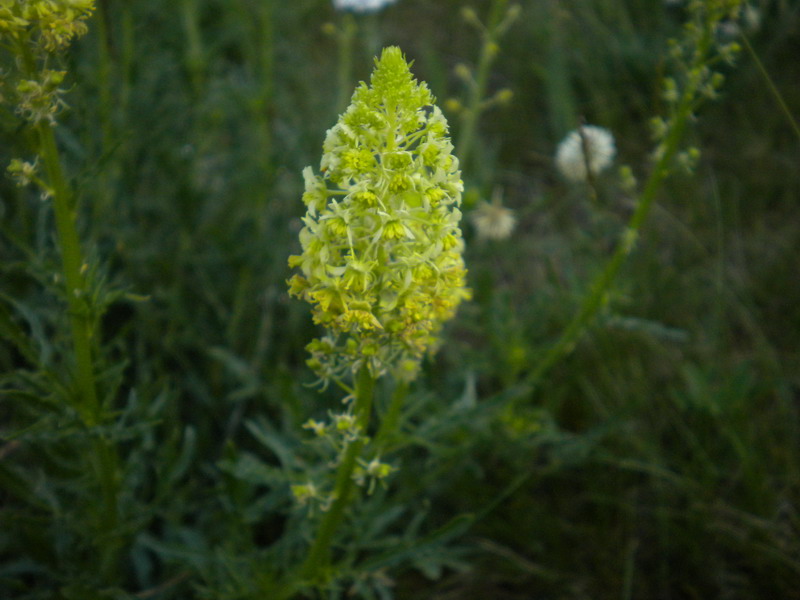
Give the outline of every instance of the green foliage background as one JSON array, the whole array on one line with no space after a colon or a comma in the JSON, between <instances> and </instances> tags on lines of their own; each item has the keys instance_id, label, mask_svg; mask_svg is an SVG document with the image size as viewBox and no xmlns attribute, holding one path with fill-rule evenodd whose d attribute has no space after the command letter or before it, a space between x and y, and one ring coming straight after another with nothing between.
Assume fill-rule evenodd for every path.
<instances>
[{"instance_id":1,"label":"green foliage background","mask_svg":"<svg viewBox=\"0 0 800 600\"><path fill-rule=\"evenodd\" d=\"M388 459L399 468L384 489L356 507L342 552L343 586L330 597L467 599L800 598L800 262L800 142L751 54L743 52L716 101L703 106L689 138L704 154L695 172L670 178L599 319L535 390L519 384L575 314L594 274L602 268L630 213L632 203L611 173L600 178L598 200L559 179L551 159L557 142L583 119L614 131L620 159L644 179L651 145L647 121L663 109L659 80L669 70L666 39L679 35L684 10L657 0L522 0L522 14L503 39L488 87L513 89L513 101L483 114L473 155L463 166L468 205L500 188L520 220L510 241L480 242L467 225L467 260L474 297L445 332L445 342L410 392L408 417ZM317 464L302 422L338 406L338 395L311 390L304 346L315 334L307 306L286 296L287 255L297 253L303 166L318 164L324 132L337 118L337 49L324 24L345 22L327 0L183 0L176 2L105 0L68 58L72 85L56 136L82 205L79 223L103 315L97 332L100 390L109 412L99 432L88 432L67 406L69 331L53 276L59 271L50 204L8 180L0 181L0 525L0 598L270 598L272 575L303 558L313 519L292 502L287 482ZM363 80L380 45L398 44L440 101L465 94L452 68L477 61L481 40L460 18L461 0L401 0L377 15L358 17L352 75ZM800 4L794 0L760 2L762 23L746 35L795 119L800 118ZM12 112L1 113L0 162L29 155L29 144ZM118 449L112 482L94 479L98 434ZM482 17L492 2L469 2ZM448 115L457 139L458 115Z\"/></svg>"}]
</instances>

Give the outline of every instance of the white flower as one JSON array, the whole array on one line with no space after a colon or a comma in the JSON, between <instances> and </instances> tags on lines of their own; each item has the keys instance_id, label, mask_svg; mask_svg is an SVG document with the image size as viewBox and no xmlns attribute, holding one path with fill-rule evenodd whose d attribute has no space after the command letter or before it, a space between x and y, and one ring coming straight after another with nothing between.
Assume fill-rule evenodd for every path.
<instances>
[{"instance_id":1,"label":"white flower","mask_svg":"<svg viewBox=\"0 0 800 600\"><path fill-rule=\"evenodd\" d=\"M581 181L587 179L587 163L593 175L597 174L608 167L612 162L616 153L614 138L610 131L603 128L591 125L585 125L574 131L570 132L558 146L556 154L556 165L565 178L575 181Z\"/></svg>"},{"instance_id":2,"label":"white flower","mask_svg":"<svg viewBox=\"0 0 800 600\"><path fill-rule=\"evenodd\" d=\"M506 207L501 204L497 198L492 202L482 202L472 211L471 218L479 238L484 239L502 240L508 238L512 232L516 224L516 218L512 209Z\"/></svg>"},{"instance_id":3,"label":"white flower","mask_svg":"<svg viewBox=\"0 0 800 600\"><path fill-rule=\"evenodd\" d=\"M395 0L333 0L334 7L338 10L350 10L361 13L376 12L388 5L397 1Z\"/></svg>"}]
</instances>

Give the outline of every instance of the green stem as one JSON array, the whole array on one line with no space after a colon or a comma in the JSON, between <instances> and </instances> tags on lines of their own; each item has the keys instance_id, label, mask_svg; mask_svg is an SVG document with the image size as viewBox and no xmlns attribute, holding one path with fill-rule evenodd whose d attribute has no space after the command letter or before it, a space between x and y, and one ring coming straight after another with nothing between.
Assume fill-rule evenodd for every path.
<instances>
[{"instance_id":1,"label":"green stem","mask_svg":"<svg viewBox=\"0 0 800 600\"><path fill-rule=\"evenodd\" d=\"M84 303L86 292L86 283L82 273L84 263L76 226L76 212L62 168L53 129L47 122L39 122L35 127L40 145L40 153L43 159L52 195L68 305L76 368L75 372L78 394L77 408L88 426L97 425L100 415L100 408L96 392L92 353L92 329L91 318Z\"/></svg>"},{"instance_id":2,"label":"green stem","mask_svg":"<svg viewBox=\"0 0 800 600\"><path fill-rule=\"evenodd\" d=\"M97 51L98 58L97 75L97 86L99 98L98 113L102 134L101 154L109 153L114 143L113 108L116 104L112 96L112 66L115 61L111 52L112 45L107 0L97 3L96 7ZM116 163L109 162L109 166L98 174L98 187L100 191L92 205L92 215L95 220L108 213L113 199L112 183L114 176Z\"/></svg>"},{"instance_id":3,"label":"green stem","mask_svg":"<svg viewBox=\"0 0 800 600\"><path fill-rule=\"evenodd\" d=\"M258 76L261 84L257 107L262 130L262 141L263 145L261 152L265 159L265 166L271 165L271 144L270 115L274 93L274 65L275 61L274 40L274 24L273 5L270 1L260 3L258 16L259 26L258 47L260 51L258 55Z\"/></svg>"},{"instance_id":4,"label":"green stem","mask_svg":"<svg viewBox=\"0 0 800 600\"><path fill-rule=\"evenodd\" d=\"M73 408L78 412L87 428L93 428L103 420L102 408L97 393L93 357L93 316L87 303L88 287L84 274L86 269L77 229L77 206L63 169L61 158L55 139L54 126L46 120L40 120L31 127L38 144L38 155L43 160L46 177L46 187L52 199L65 288L75 364L74 369L76 396L73 400ZM118 530L119 464L115 444L100 432L91 442L91 454L86 457L99 485L99 510L95 511L93 506L86 507L89 514L100 515L96 532L91 532L98 550L98 567L102 580L108 584L116 582L119 550L122 546L122 539ZM37 61L25 39L19 39L18 49L25 75L31 79L37 79Z\"/></svg>"},{"instance_id":5,"label":"green stem","mask_svg":"<svg viewBox=\"0 0 800 600\"><path fill-rule=\"evenodd\" d=\"M337 472L332 504L320 523L316 537L311 547L301 570L304 579L316 584L323 582L327 579L327 573L330 569L332 540L343 519L345 510L351 501L355 487L353 475L360 452L366 441L366 434L372 410L372 402L375 381L367 366L363 366L357 375L354 412L362 433L358 439L348 444Z\"/></svg>"},{"instance_id":6,"label":"green stem","mask_svg":"<svg viewBox=\"0 0 800 600\"><path fill-rule=\"evenodd\" d=\"M100 572L102 581L111 583L117 581L119 563L118 558L123 541L119 528L118 504L119 490L119 469L117 452L113 442L104 437L94 439L93 452L94 468L100 483L100 519L98 525L98 545L100 549Z\"/></svg>"},{"instance_id":7,"label":"green stem","mask_svg":"<svg viewBox=\"0 0 800 600\"><path fill-rule=\"evenodd\" d=\"M748 52L758 68L759 72L766 82L771 92L782 111L786 117L794 132L800 140L800 127L788 107L782 95L773 80L755 51L746 36L742 35L741 37Z\"/></svg>"},{"instance_id":8,"label":"green stem","mask_svg":"<svg viewBox=\"0 0 800 600\"><path fill-rule=\"evenodd\" d=\"M466 166L468 157L471 153L477 128L477 124L488 83L488 78L491 65L498 52L497 41L497 28L508 0L495 0L486 30L474 82L469 91L468 103L463 113L460 133L455 153L462 165Z\"/></svg>"},{"instance_id":9,"label":"green stem","mask_svg":"<svg viewBox=\"0 0 800 600\"><path fill-rule=\"evenodd\" d=\"M186 66L189 73L192 91L197 96L201 95L205 73L205 60L199 22L199 9L196 0L182 0L182 18L186 40Z\"/></svg>"},{"instance_id":10,"label":"green stem","mask_svg":"<svg viewBox=\"0 0 800 600\"><path fill-rule=\"evenodd\" d=\"M569 131L574 128L576 115L575 100L570 80L571 73L568 58L570 54L565 33L569 13L565 11L559 0L552 0L549 4L549 16L552 24L548 27L549 40L546 59L546 69L544 81L545 91L548 102L548 112L551 132L555 139L561 139Z\"/></svg>"},{"instance_id":11,"label":"green stem","mask_svg":"<svg viewBox=\"0 0 800 600\"><path fill-rule=\"evenodd\" d=\"M113 59L111 55L111 41L109 23L109 14L106 6L107 2L98 2L96 8L97 13L95 23L97 30L97 36L98 66L97 70L98 82L98 90L100 99L99 106L99 118L103 135L103 150L107 151L113 142L114 136L111 111L113 104L111 78Z\"/></svg>"},{"instance_id":12,"label":"green stem","mask_svg":"<svg viewBox=\"0 0 800 600\"><path fill-rule=\"evenodd\" d=\"M591 321L606 303L609 291L625 259L634 247L634 243L649 213L664 180L669 172L669 166L678 150L683 135L693 111L699 85L691 78L679 101L671 127L662 145L662 151L646 183L635 210L622 237L609 261L593 282L580 308L558 340L547 352L525 379L523 383L536 387L544 376L558 361L571 352L580 336ZM710 40L706 39L699 56L705 57Z\"/></svg>"},{"instance_id":13,"label":"green stem","mask_svg":"<svg viewBox=\"0 0 800 600\"><path fill-rule=\"evenodd\" d=\"M68 185L64 176L53 130L49 123L39 122L35 128L40 141L40 154L43 158L52 195L66 290L76 366L76 381L78 393L76 408L89 428L96 425L102 420L102 408L97 397L92 354L92 322L83 300L87 291L85 280L81 272L84 264L75 222L76 212ZM118 503L119 489L117 452L112 442L102 436L92 441L92 455L88 457L100 488L98 533L96 537L100 558L98 565L102 580L108 582L115 582L118 563L117 559L122 543L118 530Z\"/></svg>"},{"instance_id":14,"label":"green stem","mask_svg":"<svg viewBox=\"0 0 800 600\"><path fill-rule=\"evenodd\" d=\"M337 112L341 112L347 107L352 89L352 82L353 54L354 40L357 29L357 25L353 16L348 13L343 16L341 29L337 33L338 57L337 80L337 86L338 96L336 104L336 108Z\"/></svg>"},{"instance_id":15,"label":"green stem","mask_svg":"<svg viewBox=\"0 0 800 600\"><path fill-rule=\"evenodd\" d=\"M409 386L408 382L400 381L397 385L393 393L389 406L385 415L382 420L375 438L375 443L379 453L383 451L390 441L392 436L397 430L405 401L408 392Z\"/></svg>"},{"instance_id":16,"label":"green stem","mask_svg":"<svg viewBox=\"0 0 800 600\"><path fill-rule=\"evenodd\" d=\"M133 68L135 57L135 37L134 16L131 8L128 3L122 3L121 10L121 36L120 71L119 75L121 82L120 87L119 98L118 113L124 117L127 115L127 107L128 107L133 78Z\"/></svg>"}]
</instances>

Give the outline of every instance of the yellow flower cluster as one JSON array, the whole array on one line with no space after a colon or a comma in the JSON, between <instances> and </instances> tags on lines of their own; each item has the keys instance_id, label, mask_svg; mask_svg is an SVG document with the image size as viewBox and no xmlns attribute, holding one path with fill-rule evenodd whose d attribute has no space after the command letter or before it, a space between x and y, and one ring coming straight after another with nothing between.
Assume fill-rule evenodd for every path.
<instances>
[{"instance_id":1,"label":"yellow flower cluster","mask_svg":"<svg viewBox=\"0 0 800 600\"><path fill-rule=\"evenodd\" d=\"M459 226L462 185L457 159L452 155L447 123L425 83L416 82L399 48L385 48L371 77L371 84L362 83L357 89L347 110L327 133L319 176L309 166L304 172L306 187L303 199L308 208L300 238L303 254L290 257L289 264L302 270L289 280L290 293L313 304L314 321L327 327L328 335L309 344L312 357L309 363L325 380L361 366L365 360L377 377L388 369L405 378L412 377L423 354L434 346L443 322L453 316L459 303L469 295L465 287L465 270L462 258L463 242Z\"/></svg>"},{"instance_id":2,"label":"yellow flower cluster","mask_svg":"<svg viewBox=\"0 0 800 600\"><path fill-rule=\"evenodd\" d=\"M0 31L4 35L24 36L32 34L47 52L63 49L73 38L82 36L88 31L85 21L93 12L95 4L94 0L0 0Z\"/></svg>"},{"instance_id":3,"label":"yellow flower cluster","mask_svg":"<svg viewBox=\"0 0 800 600\"><path fill-rule=\"evenodd\" d=\"M66 75L65 71L48 68L51 63L51 55L64 50L74 38L84 35L87 31L86 20L94 10L94 0L0 0L0 39L13 56L17 69L2 72L3 100L16 106L16 112L32 123L48 122L55 125L55 116L64 104L61 98L63 90L59 87Z\"/></svg>"}]
</instances>

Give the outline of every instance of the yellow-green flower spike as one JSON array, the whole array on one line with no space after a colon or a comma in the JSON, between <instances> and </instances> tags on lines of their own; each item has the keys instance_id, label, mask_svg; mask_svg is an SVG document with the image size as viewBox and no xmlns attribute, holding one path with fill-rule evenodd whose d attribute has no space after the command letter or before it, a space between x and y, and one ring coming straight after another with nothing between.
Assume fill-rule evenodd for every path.
<instances>
[{"instance_id":1,"label":"yellow-green flower spike","mask_svg":"<svg viewBox=\"0 0 800 600\"><path fill-rule=\"evenodd\" d=\"M27 31L39 35L37 40L48 52L64 48L73 38L83 36L87 30L85 21L94 10L94 0L0 0L0 32L13 35L24 35Z\"/></svg>"},{"instance_id":2,"label":"yellow-green flower spike","mask_svg":"<svg viewBox=\"0 0 800 600\"><path fill-rule=\"evenodd\" d=\"M448 136L448 125L426 84L416 82L399 47L388 47L376 61L370 84L361 83L336 125L327 132L319 176L308 166L304 171L307 212L300 235L303 253L289 258L289 264L302 270L289 280L290 294L312 303L314 320L327 328L327 335L309 344L311 366L326 380L368 364L375 377L389 371L407 379L412 377L423 355L435 346L443 322L453 316L459 303L467 297L459 205L463 188L458 163Z\"/></svg>"}]
</instances>

